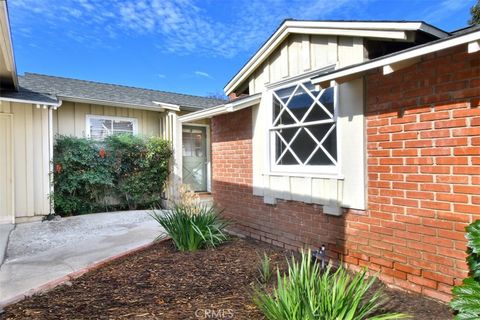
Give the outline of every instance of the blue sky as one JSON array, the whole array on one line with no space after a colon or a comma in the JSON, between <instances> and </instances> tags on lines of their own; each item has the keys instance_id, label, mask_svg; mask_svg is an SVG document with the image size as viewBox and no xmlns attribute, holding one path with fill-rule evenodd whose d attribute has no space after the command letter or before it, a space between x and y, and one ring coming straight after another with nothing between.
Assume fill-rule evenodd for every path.
<instances>
[{"instance_id":1,"label":"blue sky","mask_svg":"<svg viewBox=\"0 0 480 320\"><path fill-rule=\"evenodd\" d=\"M279 25L284 18L308 19L353 20L424 20L447 31L451 31L466 26L470 15L469 10L475 0L267 0L79 0L8 0L10 19L18 73L32 72L199 95L222 94L224 85L239 69Z\"/></svg>"}]
</instances>

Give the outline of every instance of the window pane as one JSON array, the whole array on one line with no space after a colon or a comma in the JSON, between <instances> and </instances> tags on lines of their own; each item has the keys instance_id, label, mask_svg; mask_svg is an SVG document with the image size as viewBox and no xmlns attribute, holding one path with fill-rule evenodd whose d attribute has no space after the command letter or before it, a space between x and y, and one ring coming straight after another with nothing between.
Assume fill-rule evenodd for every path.
<instances>
[{"instance_id":1,"label":"window pane","mask_svg":"<svg viewBox=\"0 0 480 320\"><path fill-rule=\"evenodd\" d=\"M305 119L304 122L310 122L322 120L332 119L318 103L314 103L316 104L314 105Z\"/></svg>"},{"instance_id":2,"label":"window pane","mask_svg":"<svg viewBox=\"0 0 480 320\"><path fill-rule=\"evenodd\" d=\"M278 164L281 165L297 165L299 164L297 160L295 158L291 153L290 151L287 151Z\"/></svg>"},{"instance_id":3,"label":"window pane","mask_svg":"<svg viewBox=\"0 0 480 320\"><path fill-rule=\"evenodd\" d=\"M282 103L286 103L291 95L294 91L296 86L286 88L277 90L275 92L279 98L284 102Z\"/></svg>"},{"instance_id":4,"label":"window pane","mask_svg":"<svg viewBox=\"0 0 480 320\"><path fill-rule=\"evenodd\" d=\"M133 123L132 121L120 120L114 120L113 123L113 129L115 133L119 132L124 133L133 133L134 129L133 128Z\"/></svg>"},{"instance_id":5,"label":"window pane","mask_svg":"<svg viewBox=\"0 0 480 320\"><path fill-rule=\"evenodd\" d=\"M183 156L193 156L194 143L193 140L192 135L190 132L186 132L184 131L182 135L182 142L183 152Z\"/></svg>"},{"instance_id":6,"label":"window pane","mask_svg":"<svg viewBox=\"0 0 480 320\"><path fill-rule=\"evenodd\" d=\"M324 150L318 149L315 153L310 160L308 164L311 165L333 165L333 163L323 151Z\"/></svg>"},{"instance_id":7,"label":"window pane","mask_svg":"<svg viewBox=\"0 0 480 320\"><path fill-rule=\"evenodd\" d=\"M307 160L310 155L314 150L316 148L317 144L312 138L306 131L306 130L302 128L299 134L292 144L291 148L295 154L299 157L303 164Z\"/></svg>"},{"instance_id":8,"label":"window pane","mask_svg":"<svg viewBox=\"0 0 480 320\"><path fill-rule=\"evenodd\" d=\"M334 89L332 88L328 88L324 90L319 99L322 104L327 108L332 115L334 114Z\"/></svg>"},{"instance_id":9,"label":"window pane","mask_svg":"<svg viewBox=\"0 0 480 320\"><path fill-rule=\"evenodd\" d=\"M276 126L294 124L297 123L289 113L288 111L284 110L283 111L280 117L277 121L273 123ZM273 121L275 121L283 108L283 107L278 100L279 99L274 98L274 116Z\"/></svg>"},{"instance_id":10,"label":"window pane","mask_svg":"<svg viewBox=\"0 0 480 320\"><path fill-rule=\"evenodd\" d=\"M311 96L304 90L302 86L299 86L292 97L287 106L292 112L298 120L301 120L310 107L313 103L313 100Z\"/></svg>"},{"instance_id":11,"label":"window pane","mask_svg":"<svg viewBox=\"0 0 480 320\"><path fill-rule=\"evenodd\" d=\"M329 134L325 139L322 145L327 151L333 159L337 160L337 154L336 131L336 126ZM307 129L315 136L318 141L322 140L334 124L321 124L323 125L308 126ZM310 160L308 164L311 165L330 165L334 164L331 160L325 153L322 149L319 149Z\"/></svg>"},{"instance_id":12,"label":"window pane","mask_svg":"<svg viewBox=\"0 0 480 320\"><path fill-rule=\"evenodd\" d=\"M112 133L112 120L94 118L90 118L90 137L95 140L99 140L103 139L107 136Z\"/></svg>"},{"instance_id":13,"label":"window pane","mask_svg":"<svg viewBox=\"0 0 480 320\"><path fill-rule=\"evenodd\" d=\"M290 151L287 151L283 154L287 147L277 134L275 132L275 139L276 149L275 162L277 162L280 158L280 162L277 164L284 165L295 165L299 164L295 158ZM296 128L290 128L288 129L282 129L277 131L288 144L292 140L296 133L300 129Z\"/></svg>"}]
</instances>

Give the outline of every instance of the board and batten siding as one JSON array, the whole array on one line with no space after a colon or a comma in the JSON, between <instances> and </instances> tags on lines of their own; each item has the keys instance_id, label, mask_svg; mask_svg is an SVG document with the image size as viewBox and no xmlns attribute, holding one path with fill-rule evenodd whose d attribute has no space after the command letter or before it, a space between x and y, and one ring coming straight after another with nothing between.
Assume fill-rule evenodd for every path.
<instances>
[{"instance_id":1,"label":"board and batten siding","mask_svg":"<svg viewBox=\"0 0 480 320\"><path fill-rule=\"evenodd\" d=\"M49 150L48 141L48 109L36 108L36 106L31 104L2 101L0 111L0 117L5 118L7 114L11 119L11 126L6 131L10 130L11 137L2 137L2 144L9 140L13 143L12 147L8 148L10 158L13 162L9 170L12 170L13 181L8 184L11 194L7 196L12 198L14 202L8 206L14 208L15 218L24 218L33 217L39 215L45 215L49 213L49 161L48 154ZM0 176L0 184L5 184L5 177ZM2 154L2 158L9 157ZM5 130L4 124L2 129Z\"/></svg>"},{"instance_id":2,"label":"board and batten siding","mask_svg":"<svg viewBox=\"0 0 480 320\"><path fill-rule=\"evenodd\" d=\"M54 134L82 137L86 136L86 115L96 115L113 116L133 118L137 119L138 123L138 134L145 136L156 136L160 135L160 120L163 113L155 111L143 110L129 108L106 106L66 101L65 100L57 110L53 112L53 128Z\"/></svg>"},{"instance_id":3,"label":"board and batten siding","mask_svg":"<svg viewBox=\"0 0 480 320\"><path fill-rule=\"evenodd\" d=\"M339 167L340 177L320 177L313 172L309 174L297 173L288 174L270 172L267 159L269 159L268 136L267 112L271 112L271 100L267 85L332 65L340 67L365 61L363 42L363 38L295 34L289 36L259 69L248 80L249 94L262 93L262 100L258 106L253 107L253 193L258 196L263 196L266 203L275 203L275 199L290 200L321 204L326 206L365 209L366 205L365 192L365 147L363 110L364 106L364 85L362 79L357 80L338 86L338 106L337 135L339 143Z\"/></svg>"},{"instance_id":4,"label":"board and batten siding","mask_svg":"<svg viewBox=\"0 0 480 320\"><path fill-rule=\"evenodd\" d=\"M13 116L9 111L8 113L0 113L0 223L13 223L14 221L13 174Z\"/></svg>"}]
</instances>

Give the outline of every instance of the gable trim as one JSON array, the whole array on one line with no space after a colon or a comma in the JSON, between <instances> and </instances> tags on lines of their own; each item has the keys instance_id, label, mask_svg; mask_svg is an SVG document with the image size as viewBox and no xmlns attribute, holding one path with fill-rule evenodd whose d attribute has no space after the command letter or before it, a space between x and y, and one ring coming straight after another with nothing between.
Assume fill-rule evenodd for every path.
<instances>
[{"instance_id":1,"label":"gable trim","mask_svg":"<svg viewBox=\"0 0 480 320\"><path fill-rule=\"evenodd\" d=\"M238 85L245 81L270 55L287 37L291 33L311 34L340 35L363 37L383 38L401 40L406 40L408 36L407 32L420 30L441 38L448 36L449 34L426 24L422 22L357 22L335 21L298 21L286 20L262 46L237 74L230 80L224 88L225 93L228 95L234 91Z\"/></svg>"}]
</instances>

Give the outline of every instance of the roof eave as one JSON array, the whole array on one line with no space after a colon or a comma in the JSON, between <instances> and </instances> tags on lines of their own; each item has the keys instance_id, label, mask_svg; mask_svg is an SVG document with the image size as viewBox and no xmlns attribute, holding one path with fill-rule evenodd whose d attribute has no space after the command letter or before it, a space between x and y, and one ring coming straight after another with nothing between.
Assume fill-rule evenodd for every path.
<instances>
[{"instance_id":1,"label":"roof eave","mask_svg":"<svg viewBox=\"0 0 480 320\"><path fill-rule=\"evenodd\" d=\"M448 36L448 33L422 22L360 22L304 21L286 20L262 46L237 74L230 80L224 88L225 93L229 95L255 71L259 65L265 61L268 57L283 41L290 33L295 33L337 35L341 35L370 37L386 39L407 39L407 32L420 30L441 38Z\"/></svg>"},{"instance_id":2,"label":"roof eave","mask_svg":"<svg viewBox=\"0 0 480 320\"><path fill-rule=\"evenodd\" d=\"M343 83L360 77L369 71L378 68L384 68L382 73L388 74L417 62L421 56L461 45L468 44L468 52L472 53L480 51L480 30L458 36L452 36L448 38L435 41L434 43L423 45L417 48L411 48L386 56L355 65L336 70L325 75L322 75L312 78L312 83L324 87L328 87L334 85Z\"/></svg>"},{"instance_id":3,"label":"roof eave","mask_svg":"<svg viewBox=\"0 0 480 320\"><path fill-rule=\"evenodd\" d=\"M97 99L90 98L78 97L63 95L58 95L57 97L62 100L65 101L92 104L96 104L115 107L136 109L152 111L163 112L165 111L165 108L161 107L144 105L140 104L127 103L116 101L112 101Z\"/></svg>"},{"instance_id":4,"label":"roof eave","mask_svg":"<svg viewBox=\"0 0 480 320\"><path fill-rule=\"evenodd\" d=\"M0 46L0 54L5 61L7 71L10 73L11 80L14 88L18 90L19 86L17 73L12 41L11 36L10 26L8 12L7 1L0 1L0 27L1 35L3 39L4 46Z\"/></svg>"},{"instance_id":5,"label":"roof eave","mask_svg":"<svg viewBox=\"0 0 480 320\"><path fill-rule=\"evenodd\" d=\"M259 103L261 99L261 93L253 95L247 97L238 99L231 102L214 107L187 114L179 117L178 119L181 123L185 123L200 120L214 117L220 115L224 114L238 111L246 108L251 107Z\"/></svg>"}]
</instances>

